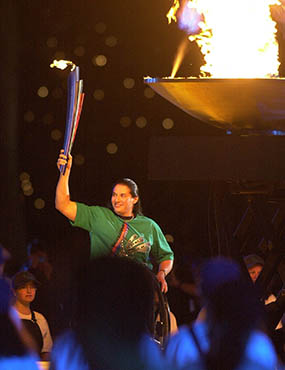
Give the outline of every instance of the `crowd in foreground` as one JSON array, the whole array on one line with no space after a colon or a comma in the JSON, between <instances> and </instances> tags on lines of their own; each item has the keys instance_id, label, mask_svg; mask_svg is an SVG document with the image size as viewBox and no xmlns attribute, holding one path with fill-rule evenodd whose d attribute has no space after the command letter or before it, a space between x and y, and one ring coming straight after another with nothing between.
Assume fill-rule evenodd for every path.
<instances>
[{"instance_id":1,"label":"crowd in foreground","mask_svg":"<svg viewBox=\"0 0 285 370\"><path fill-rule=\"evenodd\" d=\"M170 336L163 344L154 339L155 324L154 319L154 302L157 282L152 272L143 265L125 257L102 257L90 261L81 272L79 279L78 308L74 328L60 335L53 344L50 337L46 343L49 347L44 348L42 342L35 340L28 329L23 323L23 318L19 313L23 308L27 296L31 302L38 283L30 273L18 273L12 280L12 284L2 276L0 280L0 369L38 369L42 360L49 360L48 365L50 369L58 370L69 369L120 370L199 369L204 370L283 369L282 364L267 333L264 317L264 307L258 298L253 284L245 277L238 264L231 260L223 257L216 257L205 262L200 269L198 287L203 305L203 312L191 326L181 326L176 334ZM36 322L41 320L36 316Z\"/></svg>"}]
</instances>

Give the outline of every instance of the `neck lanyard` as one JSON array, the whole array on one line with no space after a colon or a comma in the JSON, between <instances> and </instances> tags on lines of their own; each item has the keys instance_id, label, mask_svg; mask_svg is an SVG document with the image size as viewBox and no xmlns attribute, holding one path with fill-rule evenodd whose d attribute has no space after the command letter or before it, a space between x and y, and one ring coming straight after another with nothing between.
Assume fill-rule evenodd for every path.
<instances>
[{"instance_id":1,"label":"neck lanyard","mask_svg":"<svg viewBox=\"0 0 285 370\"><path fill-rule=\"evenodd\" d=\"M116 255L121 244L121 243L125 237L128 231L129 226L128 225L127 223L124 223L121 230L118 240L117 240L112 249L112 254L115 255Z\"/></svg>"}]
</instances>

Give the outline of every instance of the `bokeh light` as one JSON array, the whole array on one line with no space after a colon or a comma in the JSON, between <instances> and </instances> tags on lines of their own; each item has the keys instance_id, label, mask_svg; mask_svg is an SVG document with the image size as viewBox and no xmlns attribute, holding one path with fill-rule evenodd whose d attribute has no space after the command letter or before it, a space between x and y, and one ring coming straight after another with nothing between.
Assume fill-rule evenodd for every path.
<instances>
[{"instance_id":1,"label":"bokeh light","mask_svg":"<svg viewBox=\"0 0 285 370\"><path fill-rule=\"evenodd\" d=\"M29 187L24 191L23 192L25 196L29 196L33 195L34 191L33 187L31 186Z\"/></svg>"},{"instance_id":2,"label":"bokeh light","mask_svg":"<svg viewBox=\"0 0 285 370\"><path fill-rule=\"evenodd\" d=\"M62 132L58 129L53 129L51 132L51 138L56 141L59 141L62 137L63 136Z\"/></svg>"},{"instance_id":3,"label":"bokeh light","mask_svg":"<svg viewBox=\"0 0 285 370\"><path fill-rule=\"evenodd\" d=\"M125 78L123 81L123 83L124 87L128 89L132 89L135 85L135 80L132 78Z\"/></svg>"},{"instance_id":4,"label":"bokeh light","mask_svg":"<svg viewBox=\"0 0 285 370\"><path fill-rule=\"evenodd\" d=\"M105 44L110 47L114 47L116 46L118 42L116 37L114 36L108 36L105 40Z\"/></svg>"},{"instance_id":5,"label":"bokeh light","mask_svg":"<svg viewBox=\"0 0 285 370\"><path fill-rule=\"evenodd\" d=\"M124 116L120 118L120 125L125 128L129 127L130 126L132 122L131 118L127 116Z\"/></svg>"},{"instance_id":6,"label":"bokeh light","mask_svg":"<svg viewBox=\"0 0 285 370\"><path fill-rule=\"evenodd\" d=\"M31 181L28 179L24 179L21 184L21 187L23 192L25 196L29 196L33 194L34 191L32 185Z\"/></svg>"},{"instance_id":7,"label":"bokeh light","mask_svg":"<svg viewBox=\"0 0 285 370\"><path fill-rule=\"evenodd\" d=\"M117 144L113 143L109 143L106 147L107 153L112 154L113 154L117 153L118 149L118 148Z\"/></svg>"},{"instance_id":8,"label":"bokeh light","mask_svg":"<svg viewBox=\"0 0 285 370\"><path fill-rule=\"evenodd\" d=\"M34 202L34 207L39 210L43 209L45 206L45 201L41 198L37 198Z\"/></svg>"},{"instance_id":9,"label":"bokeh light","mask_svg":"<svg viewBox=\"0 0 285 370\"><path fill-rule=\"evenodd\" d=\"M174 121L172 119L168 118L167 118L163 120L162 124L163 128L167 130L172 129L174 125Z\"/></svg>"},{"instance_id":10,"label":"bokeh light","mask_svg":"<svg viewBox=\"0 0 285 370\"><path fill-rule=\"evenodd\" d=\"M37 92L38 96L42 98L46 98L48 96L49 92L48 88L45 86L41 86L38 90Z\"/></svg>"},{"instance_id":11,"label":"bokeh light","mask_svg":"<svg viewBox=\"0 0 285 370\"><path fill-rule=\"evenodd\" d=\"M29 180L30 180L30 175L26 172L22 172L19 177L20 179L20 181Z\"/></svg>"},{"instance_id":12,"label":"bokeh light","mask_svg":"<svg viewBox=\"0 0 285 370\"><path fill-rule=\"evenodd\" d=\"M94 65L99 67L103 67L107 64L107 60L106 56L102 55L97 55L92 58L92 61Z\"/></svg>"},{"instance_id":13,"label":"bokeh light","mask_svg":"<svg viewBox=\"0 0 285 370\"><path fill-rule=\"evenodd\" d=\"M136 126L139 128L143 128L147 125L147 121L145 117L141 116L137 118L136 121Z\"/></svg>"},{"instance_id":14,"label":"bokeh light","mask_svg":"<svg viewBox=\"0 0 285 370\"><path fill-rule=\"evenodd\" d=\"M93 94L94 99L98 101L102 101L104 98L105 94L103 90L101 89L96 89Z\"/></svg>"}]
</instances>

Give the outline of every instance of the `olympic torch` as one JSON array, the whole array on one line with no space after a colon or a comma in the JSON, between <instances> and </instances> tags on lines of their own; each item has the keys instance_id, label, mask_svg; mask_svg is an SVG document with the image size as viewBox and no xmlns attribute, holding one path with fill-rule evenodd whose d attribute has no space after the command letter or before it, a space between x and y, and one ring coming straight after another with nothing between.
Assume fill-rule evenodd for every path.
<instances>
[{"instance_id":1,"label":"olympic torch","mask_svg":"<svg viewBox=\"0 0 285 370\"><path fill-rule=\"evenodd\" d=\"M54 60L50 66L51 68L55 67L63 70L69 66L71 66L71 70L68 77L67 86L67 103L66 122L64 140L64 154L68 157L71 152L72 148L75 138L78 126L83 104L84 97L83 88L83 80L79 80L79 67L74 64L73 62L64 60ZM66 165L60 165L60 172L64 174L66 169Z\"/></svg>"}]
</instances>

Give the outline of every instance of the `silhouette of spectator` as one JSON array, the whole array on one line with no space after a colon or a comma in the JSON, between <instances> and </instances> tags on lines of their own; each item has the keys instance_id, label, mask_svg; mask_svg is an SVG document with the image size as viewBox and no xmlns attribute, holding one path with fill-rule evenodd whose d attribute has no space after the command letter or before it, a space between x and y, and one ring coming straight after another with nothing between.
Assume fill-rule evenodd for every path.
<instances>
[{"instance_id":1,"label":"silhouette of spectator","mask_svg":"<svg viewBox=\"0 0 285 370\"><path fill-rule=\"evenodd\" d=\"M42 285L45 282L50 280L53 268L49 261L48 254L48 243L44 240L34 239L28 243L27 248L27 253L28 257L26 261L21 268L21 271L28 271L32 273Z\"/></svg>"},{"instance_id":2,"label":"silhouette of spectator","mask_svg":"<svg viewBox=\"0 0 285 370\"><path fill-rule=\"evenodd\" d=\"M41 239L33 239L27 246L27 259L25 263L21 266L20 271L27 271L31 273L35 276L36 280L40 282L41 288L37 292L33 305L34 310L42 313L48 320L50 324L52 331L55 325L56 318L55 315L55 284L53 271L53 267L49 260L48 252L49 248L48 244L45 240Z\"/></svg>"},{"instance_id":3,"label":"silhouette of spectator","mask_svg":"<svg viewBox=\"0 0 285 370\"><path fill-rule=\"evenodd\" d=\"M15 298L14 308L15 308L23 324L34 340L37 344L38 352L42 360L46 361L49 360L49 355L53 344L48 324L44 316L31 308L31 304L34 300L39 283L31 273L23 271L24 272L19 272L13 277L12 282Z\"/></svg>"},{"instance_id":4,"label":"silhouette of spectator","mask_svg":"<svg viewBox=\"0 0 285 370\"><path fill-rule=\"evenodd\" d=\"M11 257L11 256L7 249L6 250L0 242L0 277L4 275L4 270L6 261L10 259Z\"/></svg>"},{"instance_id":5,"label":"silhouette of spectator","mask_svg":"<svg viewBox=\"0 0 285 370\"><path fill-rule=\"evenodd\" d=\"M52 359L51 368L57 370L69 369L120 370L165 369L159 346L152 338L154 330L154 289L155 276L144 265L126 257L101 257L90 261L82 273L79 280L78 320L73 332L68 332L56 341L52 353Z\"/></svg>"},{"instance_id":6,"label":"silhouette of spectator","mask_svg":"<svg viewBox=\"0 0 285 370\"><path fill-rule=\"evenodd\" d=\"M285 300L284 291L280 289L280 285L277 278L281 281L280 277L276 274L273 278L267 289L267 294L266 298L264 302L265 306L266 318L266 322L269 333L275 345L275 347L279 355L282 359L283 362L285 358L284 339L283 321L285 321L284 309L285 307ZM265 262L259 255L251 254L244 257L244 262L246 266L253 283L255 284L264 267ZM279 287L276 294L274 290L275 286Z\"/></svg>"},{"instance_id":7,"label":"silhouette of spectator","mask_svg":"<svg viewBox=\"0 0 285 370\"><path fill-rule=\"evenodd\" d=\"M231 260L221 257L217 257L206 262L201 268L199 285L203 302L206 309L206 317L204 321L196 321L192 327L187 326L181 327L178 333L169 339L165 353L168 364L180 368L190 368L195 365L200 369L215 370L224 369L228 370L255 369L276 369L278 362L274 348L269 338L260 329L263 319L263 307L256 294L254 287L242 274L238 265Z\"/></svg>"},{"instance_id":8,"label":"silhouette of spectator","mask_svg":"<svg viewBox=\"0 0 285 370\"><path fill-rule=\"evenodd\" d=\"M251 254L244 257L244 261L248 271L253 283L255 283L262 271L264 267L264 261L259 255L253 254ZM276 301L277 298L275 294L273 294L272 289L272 284L270 284L269 291L266 298L264 302L265 305L268 305ZM280 320L276 327L276 329L280 329L282 327L282 323ZM273 278L272 281L274 280Z\"/></svg>"},{"instance_id":9,"label":"silhouette of spectator","mask_svg":"<svg viewBox=\"0 0 285 370\"><path fill-rule=\"evenodd\" d=\"M13 315L13 310L11 310L11 306L12 292L6 279L0 277L0 354L0 370L12 369L15 370L38 370L36 355L28 348L23 340L24 333L23 332L20 324Z\"/></svg>"},{"instance_id":10,"label":"silhouette of spectator","mask_svg":"<svg viewBox=\"0 0 285 370\"><path fill-rule=\"evenodd\" d=\"M173 312L177 319L178 326L185 324L191 324L195 320L198 313L201 308L194 277L192 264L188 262L189 261L185 258L180 260L180 262L175 262L174 267L168 277L168 283L169 287L168 298L169 304Z\"/></svg>"}]
</instances>

